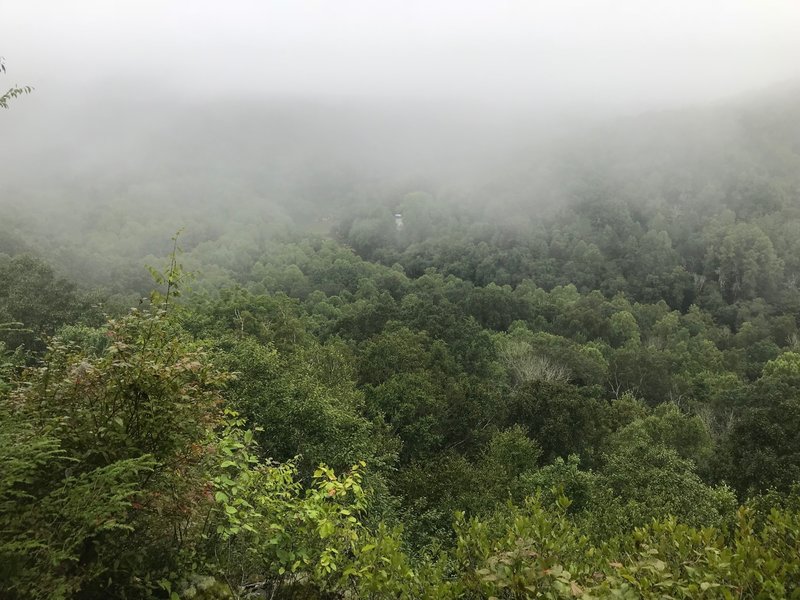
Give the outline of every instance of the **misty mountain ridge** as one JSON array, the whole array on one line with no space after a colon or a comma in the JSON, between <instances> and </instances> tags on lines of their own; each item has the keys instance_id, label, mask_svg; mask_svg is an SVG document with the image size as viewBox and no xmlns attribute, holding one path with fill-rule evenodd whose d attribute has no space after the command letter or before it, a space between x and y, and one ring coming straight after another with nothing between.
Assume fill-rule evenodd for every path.
<instances>
[{"instance_id":1,"label":"misty mountain ridge","mask_svg":"<svg viewBox=\"0 0 800 600\"><path fill-rule=\"evenodd\" d=\"M6 224L38 248L51 248L53 256L108 229L127 242L132 269L152 253L166 252L171 233L184 226L186 247L235 227L260 227L266 236L297 227L325 234L352 210L395 212L407 194L421 191L455 214L467 210L515 228L576 203L609 194L633 205L659 204L712 206L745 182L761 181L781 195L800 187L800 86L794 82L705 106L660 111L590 123L456 110L419 103L408 106L285 98L266 101L232 96L208 102L178 97L139 96L120 92L107 102L99 90L84 103L73 100L63 107L41 111L46 92L39 90L6 117L7 136L20 141L0 148L0 203L6 207ZM139 231L127 215L147 210L160 215L158 230Z\"/></svg>"}]
</instances>

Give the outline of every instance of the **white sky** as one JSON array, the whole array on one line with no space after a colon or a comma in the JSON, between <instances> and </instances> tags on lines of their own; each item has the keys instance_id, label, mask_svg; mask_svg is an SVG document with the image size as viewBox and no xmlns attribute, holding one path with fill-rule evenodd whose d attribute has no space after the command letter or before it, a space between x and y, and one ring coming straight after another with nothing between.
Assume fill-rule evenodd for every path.
<instances>
[{"instance_id":1,"label":"white sky","mask_svg":"<svg viewBox=\"0 0 800 600\"><path fill-rule=\"evenodd\" d=\"M560 104L640 109L707 101L800 76L800 0L552 0L546 1L390 0L228 0L224 2L152 0L7 0L0 9L0 55L5 56L8 72L2 83L33 84L40 92L77 98L92 84L108 83L177 88L188 94L241 93L322 96L371 96L511 105Z\"/></svg>"}]
</instances>

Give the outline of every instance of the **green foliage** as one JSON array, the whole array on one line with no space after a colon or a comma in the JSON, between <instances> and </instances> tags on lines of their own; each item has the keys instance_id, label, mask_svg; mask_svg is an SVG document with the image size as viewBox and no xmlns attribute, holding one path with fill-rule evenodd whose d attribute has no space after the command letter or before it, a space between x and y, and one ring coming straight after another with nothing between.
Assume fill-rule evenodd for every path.
<instances>
[{"instance_id":1,"label":"green foliage","mask_svg":"<svg viewBox=\"0 0 800 600\"><path fill-rule=\"evenodd\" d=\"M800 457L798 453L798 427L800 423L800 394L798 386L800 375L798 355L793 352L788 352L764 365L763 375L744 392L741 402L744 406L738 413L738 417L727 432L722 444L723 452L720 458L721 470L735 488L741 492L763 491L772 486L787 492L800 477Z\"/></svg>"},{"instance_id":2,"label":"green foliage","mask_svg":"<svg viewBox=\"0 0 800 600\"><path fill-rule=\"evenodd\" d=\"M56 276L51 267L33 256L25 255L10 257L0 254L0 280L4 281L0 289L0 339L12 350L21 346L29 350L43 350L45 345L42 339L54 334L58 327L67 323L73 323L81 319L89 325L98 324L98 312L91 304L90 298L78 292L74 284Z\"/></svg>"},{"instance_id":3,"label":"green foliage","mask_svg":"<svg viewBox=\"0 0 800 600\"><path fill-rule=\"evenodd\" d=\"M275 595L302 588L323 590L336 586L340 579L353 574L346 570L351 556L358 544L364 544L365 533L358 517L366 507L366 493L361 484L363 463L353 466L345 475L337 477L331 469L321 465L314 473L312 485L306 489L296 480L297 472L292 463L275 464L261 461L254 453L252 432L239 430L244 421L233 419L229 421L217 447L221 460L219 472L211 479L214 504L202 543L206 551L206 560L213 559L207 566L215 576L226 582L235 598L247 589Z\"/></svg>"},{"instance_id":4,"label":"green foliage","mask_svg":"<svg viewBox=\"0 0 800 600\"><path fill-rule=\"evenodd\" d=\"M644 525L652 519L670 515L678 516L682 522L696 526L723 524L736 505L736 496L726 487L712 487L705 484L695 472L694 464L680 457L677 452L662 444L654 443L645 436L629 438L606 458L602 471L604 485L608 486L621 501L624 517L622 521L631 525Z\"/></svg>"},{"instance_id":5,"label":"green foliage","mask_svg":"<svg viewBox=\"0 0 800 600\"><path fill-rule=\"evenodd\" d=\"M772 294L782 274L783 264L776 255L770 238L754 223L732 223L732 215L728 212L716 222L709 225L705 233L708 248L706 258L707 272L714 275L724 296L729 299L752 298L759 294Z\"/></svg>"},{"instance_id":6,"label":"green foliage","mask_svg":"<svg viewBox=\"0 0 800 600\"><path fill-rule=\"evenodd\" d=\"M203 442L219 420L220 387L229 379L206 360L205 355L174 328L163 314L134 313L109 323L106 332L109 342L101 354L90 354L54 339L42 365L28 369L2 398L2 445L7 464L14 465L6 474L3 496L4 563L10 566L6 576L16 597L82 597L121 587L146 593L157 577L180 557L170 550L186 533L191 513L201 497Z\"/></svg>"},{"instance_id":7,"label":"green foliage","mask_svg":"<svg viewBox=\"0 0 800 600\"><path fill-rule=\"evenodd\" d=\"M735 524L729 534L713 528L694 529L672 519L655 523L634 533L630 550L625 561L609 563L614 570L593 592L597 597L676 598L745 598L796 597L800 592L800 569L796 559L797 537L792 531L798 526L797 514L773 511L762 528L755 526L753 513L743 508L738 511Z\"/></svg>"},{"instance_id":8,"label":"green foliage","mask_svg":"<svg viewBox=\"0 0 800 600\"><path fill-rule=\"evenodd\" d=\"M113 563L104 553L112 552L120 536L126 536L135 528L129 515L133 500L141 489L141 481L152 474L157 462L148 456L125 459L92 469L83 469L82 462L65 452L55 434L37 428L19 414L4 407L0 416L0 458L4 466L0 487L0 530L3 534L0 544L0 580L9 598L72 598L101 578L112 575Z\"/></svg>"},{"instance_id":9,"label":"green foliage","mask_svg":"<svg viewBox=\"0 0 800 600\"><path fill-rule=\"evenodd\" d=\"M608 403L585 394L582 389L568 384L541 382L535 382L522 387L511 397L509 409L509 419L526 427L530 436L540 443L545 461L575 453L591 456L591 450L598 448L599 442L608 432L610 411Z\"/></svg>"},{"instance_id":10,"label":"green foliage","mask_svg":"<svg viewBox=\"0 0 800 600\"><path fill-rule=\"evenodd\" d=\"M0 108L7 109L9 108L9 101L23 95L29 94L33 91L33 87L25 85L27 86L14 86L0 96ZM6 69L3 58L0 56L0 73L5 73Z\"/></svg>"},{"instance_id":11,"label":"green foliage","mask_svg":"<svg viewBox=\"0 0 800 600\"><path fill-rule=\"evenodd\" d=\"M616 431L607 441L612 452L623 451L627 447L639 445L656 446L660 445L672 449L682 458L690 460L698 467L705 467L710 459L714 449L711 433L701 418L682 413L675 404L666 403L659 406L649 415L636 420Z\"/></svg>"}]
</instances>

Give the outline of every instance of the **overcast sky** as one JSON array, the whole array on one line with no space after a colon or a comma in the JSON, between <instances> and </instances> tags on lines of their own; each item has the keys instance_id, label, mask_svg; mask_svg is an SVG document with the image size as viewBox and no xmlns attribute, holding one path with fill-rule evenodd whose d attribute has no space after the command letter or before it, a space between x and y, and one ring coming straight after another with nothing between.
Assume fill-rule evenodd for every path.
<instances>
[{"instance_id":1,"label":"overcast sky","mask_svg":"<svg viewBox=\"0 0 800 600\"><path fill-rule=\"evenodd\" d=\"M226 93L381 98L460 101L498 106L567 105L639 110L708 101L800 77L800 3L796 0L552 0L544 1L398 0L272 0L244 1L10 0L0 10L0 55L5 56L8 72L2 83L32 84L39 93L76 98L96 84L153 86L157 89L179 89L187 95Z\"/></svg>"}]
</instances>

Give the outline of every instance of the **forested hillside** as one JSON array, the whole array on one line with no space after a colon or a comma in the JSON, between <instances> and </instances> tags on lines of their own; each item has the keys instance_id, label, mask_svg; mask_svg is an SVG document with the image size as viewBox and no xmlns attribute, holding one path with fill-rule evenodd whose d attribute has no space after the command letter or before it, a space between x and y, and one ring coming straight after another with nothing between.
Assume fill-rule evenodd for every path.
<instances>
[{"instance_id":1,"label":"forested hillside","mask_svg":"<svg viewBox=\"0 0 800 600\"><path fill-rule=\"evenodd\" d=\"M7 598L782 598L800 595L800 93L785 87L710 107L644 114L546 138L482 172L434 177L418 163L404 179L342 162L315 161L329 149L293 156L257 142L229 144L230 121L212 124L220 165L199 151L183 154L205 113L187 113L172 140L157 138L163 161L156 156L93 180L93 170L35 180L18 163L42 159L22 151L3 168L0 255L0 596ZM229 113L260 115L260 128L279 121L291 140L293 120L253 107ZM335 146L341 130L314 139ZM367 157L369 143L350 140Z\"/></svg>"}]
</instances>

